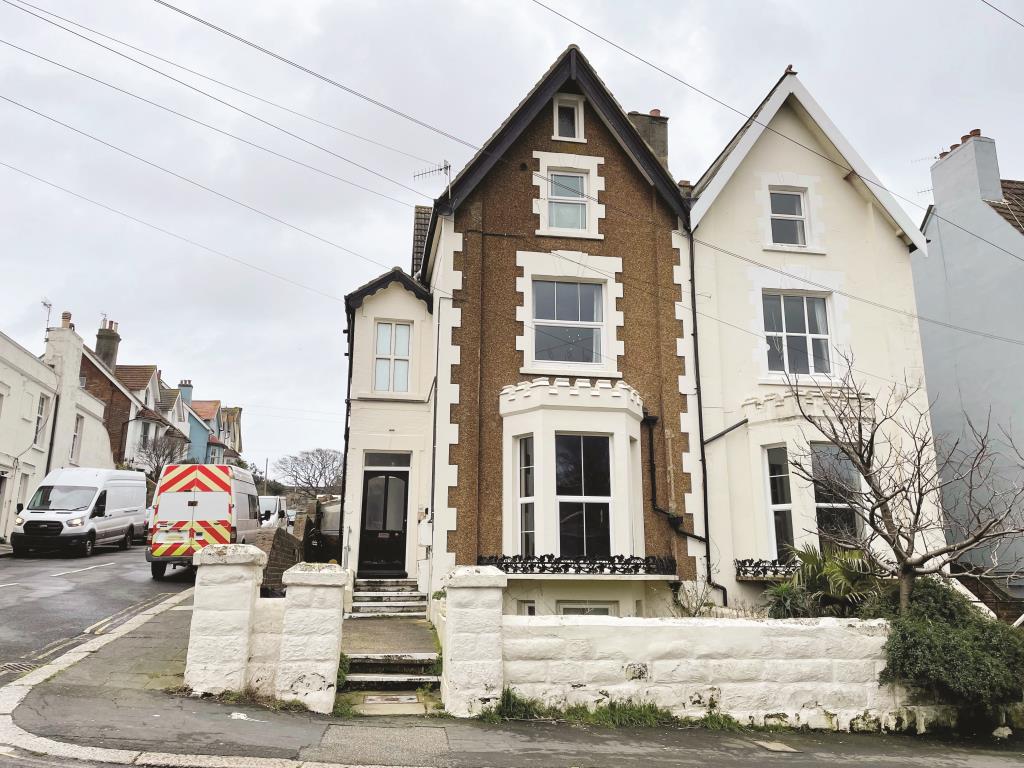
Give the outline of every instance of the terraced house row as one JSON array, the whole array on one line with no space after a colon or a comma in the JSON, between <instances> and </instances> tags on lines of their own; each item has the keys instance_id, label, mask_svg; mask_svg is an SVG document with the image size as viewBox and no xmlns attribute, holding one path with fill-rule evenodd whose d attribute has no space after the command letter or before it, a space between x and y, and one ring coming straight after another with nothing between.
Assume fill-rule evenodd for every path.
<instances>
[{"instance_id":1,"label":"terraced house row","mask_svg":"<svg viewBox=\"0 0 1024 768\"><path fill-rule=\"evenodd\" d=\"M879 378L895 380L924 375L917 322L849 300L846 295L869 294L880 303L915 310L910 253L925 247L923 237L874 176L790 68L697 182L680 181L669 171L668 116L623 110L577 46L566 50L430 207L417 208L411 269L387 272L347 296L347 343L350 362L343 529L346 564L364 577L416 578L421 592L434 592L456 565L492 564L509 574L505 613L655 616L671 614L678 583L710 583L716 603L754 602L764 575L786 558L787 546L817 543L820 529L855 525L851 513L791 472L792 453L807 447L788 381L836 383L847 354Z\"/></svg>"}]
</instances>

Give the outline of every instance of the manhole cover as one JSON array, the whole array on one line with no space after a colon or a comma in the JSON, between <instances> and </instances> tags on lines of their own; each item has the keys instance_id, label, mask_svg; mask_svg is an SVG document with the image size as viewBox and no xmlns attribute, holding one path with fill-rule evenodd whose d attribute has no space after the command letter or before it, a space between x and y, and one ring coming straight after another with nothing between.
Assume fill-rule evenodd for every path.
<instances>
[{"instance_id":1,"label":"manhole cover","mask_svg":"<svg viewBox=\"0 0 1024 768\"><path fill-rule=\"evenodd\" d=\"M364 696L364 704L395 704L418 703L418 696L411 694L409 695L368 695Z\"/></svg>"},{"instance_id":2,"label":"manhole cover","mask_svg":"<svg viewBox=\"0 0 1024 768\"><path fill-rule=\"evenodd\" d=\"M29 672L37 668L38 665L30 662L8 662L6 663L0 664L0 673L14 672L19 673Z\"/></svg>"}]
</instances>

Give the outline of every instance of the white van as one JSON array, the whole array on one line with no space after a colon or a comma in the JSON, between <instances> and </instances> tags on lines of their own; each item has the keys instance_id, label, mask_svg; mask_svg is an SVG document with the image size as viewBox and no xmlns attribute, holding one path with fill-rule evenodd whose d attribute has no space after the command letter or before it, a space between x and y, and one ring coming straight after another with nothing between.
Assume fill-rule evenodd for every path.
<instances>
[{"instance_id":1,"label":"white van","mask_svg":"<svg viewBox=\"0 0 1024 768\"><path fill-rule=\"evenodd\" d=\"M286 527L292 523L294 519L294 513L290 513L287 509L287 502L286 497L280 496L259 496L259 503L261 519L264 527Z\"/></svg>"},{"instance_id":2,"label":"white van","mask_svg":"<svg viewBox=\"0 0 1024 768\"><path fill-rule=\"evenodd\" d=\"M86 468L66 468L53 471L46 476L26 505L18 504L11 542L15 556L22 556L31 550L47 551L73 549L83 556L90 556L97 545L116 544L123 549L129 549L136 539L144 537L146 522L146 480L143 472Z\"/></svg>"},{"instance_id":3,"label":"white van","mask_svg":"<svg viewBox=\"0 0 1024 768\"><path fill-rule=\"evenodd\" d=\"M260 516L257 490L249 471L230 465L182 465L165 466L158 483L148 533L149 544L145 557L151 564L152 577L158 580L163 578L169 565L176 567L191 565L194 553L210 544L250 543L259 528Z\"/></svg>"}]
</instances>

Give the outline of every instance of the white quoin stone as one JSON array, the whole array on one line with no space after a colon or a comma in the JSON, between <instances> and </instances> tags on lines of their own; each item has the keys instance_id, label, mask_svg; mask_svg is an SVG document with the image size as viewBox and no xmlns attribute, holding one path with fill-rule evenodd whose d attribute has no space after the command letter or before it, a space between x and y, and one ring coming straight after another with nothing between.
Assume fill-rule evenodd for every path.
<instances>
[{"instance_id":1,"label":"white quoin stone","mask_svg":"<svg viewBox=\"0 0 1024 768\"><path fill-rule=\"evenodd\" d=\"M247 681L247 665L250 653L250 638L262 572L267 560L266 554L252 545L210 545L194 555L194 564L198 566L184 683L197 693L218 694L228 690L243 690Z\"/></svg>"},{"instance_id":2,"label":"white quoin stone","mask_svg":"<svg viewBox=\"0 0 1024 768\"><path fill-rule=\"evenodd\" d=\"M300 700L310 711L330 713L334 705L341 648L345 589L350 574L337 564L303 563L291 567L283 574L286 596L275 682L275 697L280 700Z\"/></svg>"},{"instance_id":3,"label":"white quoin stone","mask_svg":"<svg viewBox=\"0 0 1024 768\"><path fill-rule=\"evenodd\" d=\"M447 593L442 645L445 650L445 661L441 683L442 700L447 711L458 718L477 715L500 696L504 681L502 654L502 599L508 576L493 566L459 566L447 575L444 582Z\"/></svg>"}]
</instances>

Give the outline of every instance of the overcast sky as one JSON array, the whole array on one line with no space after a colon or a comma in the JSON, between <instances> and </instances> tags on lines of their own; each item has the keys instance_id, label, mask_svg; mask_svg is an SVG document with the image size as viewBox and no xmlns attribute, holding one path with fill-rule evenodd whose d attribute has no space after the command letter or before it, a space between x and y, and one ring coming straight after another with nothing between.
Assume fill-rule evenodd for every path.
<instances>
[{"instance_id":1,"label":"overcast sky","mask_svg":"<svg viewBox=\"0 0 1024 768\"><path fill-rule=\"evenodd\" d=\"M415 173L443 159L460 169L470 150L302 73L147 0L31 0L32 4L342 129L381 142L414 158L288 113L124 48L127 53L423 194L384 180L1 2L0 38L407 204L368 193L244 144L0 44L0 94L349 249L370 262L226 201L0 99L0 160L314 290L307 290L172 238L0 166L0 329L36 353L42 351L46 296L53 304L53 324L69 309L79 332L91 346L103 312L121 325L120 363L158 364L170 385L191 377L197 397L243 407L244 456L258 463L312 447L342 447L346 367L342 296L391 265L409 266L413 204L426 202L440 191L440 177L414 178ZM937 152L974 127L997 140L1003 178L1024 178L1024 97L1018 72L1024 30L975 0L951 2L591 2L544 0L559 10L748 114L791 62L815 97L887 186L924 207L931 201L929 167ZM645 66L526 0L373 2L330 0L181 0L178 5L473 144L487 138L569 42L578 43L626 110L659 108L670 117L670 165L675 178L696 180L742 121L738 115ZM995 0L1008 13L1024 18L1021 0ZM915 222L924 209L904 204Z\"/></svg>"}]
</instances>

